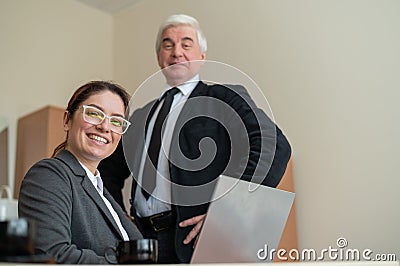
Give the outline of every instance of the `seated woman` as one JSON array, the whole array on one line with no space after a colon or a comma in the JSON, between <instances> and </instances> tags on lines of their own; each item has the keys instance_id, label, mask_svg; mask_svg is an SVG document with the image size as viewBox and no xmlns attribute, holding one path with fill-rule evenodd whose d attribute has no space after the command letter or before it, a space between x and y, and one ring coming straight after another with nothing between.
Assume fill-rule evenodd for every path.
<instances>
[{"instance_id":1,"label":"seated woman","mask_svg":"<svg viewBox=\"0 0 400 266\"><path fill-rule=\"evenodd\" d=\"M69 102L63 118L64 128L67 134L66 141L57 147L51 159L44 159L35 164L28 172L23 181L19 196L19 216L30 218L36 222L37 232L35 242L35 250L37 254L44 253L53 257L57 263L78 264L106 264L105 252L108 247L114 247L118 240L129 240L142 238L141 234L122 209L103 186L100 174L97 168L100 161L113 153L122 136L126 131L130 124L124 117L129 101L129 96L125 90L115 84L102 81L93 81L82 86L76 90Z\"/></svg>"}]
</instances>

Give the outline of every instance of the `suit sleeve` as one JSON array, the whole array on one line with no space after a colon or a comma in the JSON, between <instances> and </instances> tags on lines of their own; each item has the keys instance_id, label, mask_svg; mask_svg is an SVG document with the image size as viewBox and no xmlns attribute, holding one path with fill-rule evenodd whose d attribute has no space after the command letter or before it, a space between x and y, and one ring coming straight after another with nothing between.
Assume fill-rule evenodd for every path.
<instances>
[{"instance_id":1,"label":"suit sleeve","mask_svg":"<svg viewBox=\"0 0 400 266\"><path fill-rule=\"evenodd\" d=\"M72 243L72 237L71 226L73 202L71 190L71 185L63 170L54 161L46 160L38 163L29 170L23 181L19 197L19 216L29 218L36 222L35 254L40 254L44 253L50 255L55 259L57 263L76 264L107 264L105 258L97 255L93 250L87 249L79 249L76 245Z\"/></svg>"},{"instance_id":2,"label":"suit sleeve","mask_svg":"<svg viewBox=\"0 0 400 266\"><path fill-rule=\"evenodd\" d=\"M108 157L102 160L98 167L102 177L103 182L105 186L109 192L120 206L126 211L123 201L122 189L123 189L125 181L130 175L130 171L127 165L124 154L123 150L122 141L120 141L114 153Z\"/></svg>"},{"instance_id":3,"label":"suit sleeve","mask_svg":"<svg viewBox=\"0 0 400 266\"><path fill-rule=\"evenodd\" d=\"M237 123L243 123L246 131L246 136L241 136L237 138L248 141L248 151L241 149L245 146L240 143L239 146L232 142L232 167L228 167L228 171L235 176L239 176L246 180L272 187L276 187L279 183L284 173L291 154L291 148L288 141L278 126L266 115L264 111L257 107L243 86L229 86L229 88L235 92L234 96L229 98L228 104L234 108L236 112L240 117L240 121L236 120L230 122L233 129L238 128ZM237 134L242 135L242 133Z\"/></svg>"}]
</instances>

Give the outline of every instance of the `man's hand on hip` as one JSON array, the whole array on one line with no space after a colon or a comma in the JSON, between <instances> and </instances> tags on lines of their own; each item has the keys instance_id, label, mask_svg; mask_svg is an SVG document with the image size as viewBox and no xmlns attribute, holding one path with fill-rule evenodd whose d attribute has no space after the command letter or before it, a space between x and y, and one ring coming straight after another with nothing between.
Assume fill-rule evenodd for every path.
<instances>
[{"instance_id":1,"label":"man's hand on hip","mask_svg":"<svg viewBox=\"0 0 400 266\"><path fill-rule=\"evenodd\" d=\"M202 215L196 216L189 219L183 221L179 223L180 228L181 227L185 227L194 225L193 229L191 230L184 240L183 243L186 244L190 243L193 239L197 237L201 229L205 219L206 215L204 214ZM197 241L198 240L196 240L195 245Z\"/></svg>"}]
</instances>

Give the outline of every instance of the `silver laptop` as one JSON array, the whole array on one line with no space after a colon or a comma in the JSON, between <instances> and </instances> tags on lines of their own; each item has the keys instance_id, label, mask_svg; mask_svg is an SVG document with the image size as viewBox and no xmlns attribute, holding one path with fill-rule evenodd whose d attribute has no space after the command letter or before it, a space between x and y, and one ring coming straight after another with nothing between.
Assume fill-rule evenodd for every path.
<instances>
[{"instance_id":1,"label":"silver laptop","mask_svg":"<svg viewBox=\"0 0 400 266\"><path fill-rule=\"evenodd\" d=\"M269 252L273 249L277 249L285 225L292 205L294 200L294 193L268 187L264 186L260 186L254 190L254 184L249 182L225 176L220 176L214 194L215 200L211 203L201 232L190 263L205 263L268 262L274 259L269 256L265 256L265 252Z\"/></svg>"}]
</instances>

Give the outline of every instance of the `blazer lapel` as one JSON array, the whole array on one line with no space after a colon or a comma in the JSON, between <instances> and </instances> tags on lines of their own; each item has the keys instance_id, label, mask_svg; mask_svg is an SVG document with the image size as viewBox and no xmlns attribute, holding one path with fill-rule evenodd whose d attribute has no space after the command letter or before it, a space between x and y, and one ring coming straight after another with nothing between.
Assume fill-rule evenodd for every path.
<instances>
[{"instance_id":1,"label":"blazer lapel","mask_svg":"<svg viewBox=\"0 0 400 266\"><path fill-rule=\"evenodd\" d=\"M103 200L91 181L90 180L85 171L77 160L69 151L63 150L57 157L58 160L64 161L74 174L77 178L81 178L81 183L82 187L85 191L90 199L96 204L99 210L104 216L112 225L113 227L118 233L122 240L122 236L118 227L115 221Z\"/></svg>"},{"instance_id":2,"label":"blazer lapel","mask_svg":"<svg viewBox=\"0 0 400 266\"><path fill-rule=\"evenodd\" d=\"M125 218L120 216L128 215L122 210L122 209L120 205L116 202L115 201L111 194L110 194L106 188L104 188L103 194L104 196L110 203L116 212L120 219L120 221L125 230L129 237L129 239L134 239L138 237L139 236L135 235L134 234L135 229L133 229L133 222L127 219L123 219Z\"/></svg>"},{"instance_id":3,"label":"blazer lapel","mask_svg":"<svg viewBox=\"0 0 400 266\"><path fill-rule=\"evenodd\" d=\"M151 107L146 118L145 129L145 135L147 135L147 133L148 125L156 109L160 102L159 98L158 100L157 100L153 102ZM146 112L147 114L147 111Z\"/></svg>"},{"instance_id":4,"label":"blazer lapel","mask_svg":"<svg viewBox=\"0 0 400 266\"><path fill-rule=\"evenodd\" d=\"M189 96L182 109L178 116L172 136L171 141L171 146L169 154L169 158L171 158L173 162L178 162L180 157L181 151L178 149L181 149L179 141L179 135L181 132L183 125L189 120L187 119L194 116L192 115L201 113L200 110L196 110L200 107L193 106L193 98L197 97L206 96L207 94L207 85L200 80ZM174 173L178 169L175 167L173 167L173 164L169 163L171 181L176 182L176 177ZM174 194L174 190L170 193ZM201 108L205 108L202 105Z\"/></svg>"},{"instance_id":5,"label":"blazer lapel","mask_svg":"<svg viewBox=\"0 0 400 266\"><path fill-rule=\"evenodd\" d=\"M189 98L200 96L203 96L207 94L206 87L207 89L207 85L201 81L199 81L195 88L194 88L192 92L189 96Z\"/></svg>"},{"instance_id":6,"label":"blazer lapel","mask_svg":"<svg viewBox=\"0 0 400 266\"><path fill-rule=\"evenodd\" d=\"M187 122L187 119L190 114L196 113L198 112L193 111L193 104L189 104L194 100L192 98L204 96L206 96L207 92L206 87L207 89L207 85L201 81L199 81L199 82L193 90L191 94L189 95L188 100L184 105L177 119L178 122L183 119L183 122ZM174 130L174 135L180 132L176 132L176 130ZM178 125L179 123L175 124ZM174 127L177 128L177 126Z\"/></svg>"},{"instance_id":7,"label":"blazer lapel","mask_svg":"<svg viewBox=\"0 0 400 266\"><path fill-rule=\"evenodd\" d=\"M117 224L116 223L107 206L101 197L96 189L93 185L90 180L86 175L84 179L83 177L82 184L81 182L83 188L91 199L93 200L98 207L99 211L102 212L106 219L112 224L113 228L117 231L121 238L122 240L122 236L119 229Z\"/></svg>"}]
</instances>

